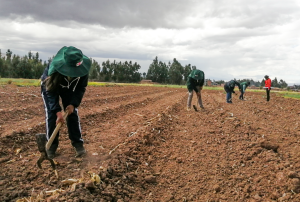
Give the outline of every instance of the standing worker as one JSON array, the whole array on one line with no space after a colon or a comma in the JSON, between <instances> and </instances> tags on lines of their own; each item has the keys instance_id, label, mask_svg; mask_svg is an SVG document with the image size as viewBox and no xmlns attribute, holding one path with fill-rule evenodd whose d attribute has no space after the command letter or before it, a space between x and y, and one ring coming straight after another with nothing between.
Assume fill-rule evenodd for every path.
<instances>
[{"instance_id":1,"label":"standing worker","mask_svg":"<svg viewBox=\"0 0 300 202\"><path fill-rule=\"evenodd\" d=\"M250 81L246 81L248 82L244 82L240 83L240 89L241 95L239 97L240 100L244 100L244 94L247 87L250 86Z\"/></svg>"},{"instance_id":2,"label":"standing worker","mask_svg":"<svg viewBox=\"0 0 300 202\"><path fill-rule=\"evenodd\" d=\"M270 99L270 95L271 85L271 80L268 75L265 75L264 79L265 77L265 85L267 96L267 101L271 100Z\"/></svg>"},{"instance_id":3,"label":"standing worker","mask_svg":"<svg viewBox=\"0 0 300 202\"><path fill-rule=\"evenodd\" d=\"M241 89L240 85L237 81L233 80L230 81L224 84L224 90L225 90L227 94L226 95L226 102L228 103L232 103L232 93L235 93L234 89L236 85L240 88L238 89Z\"/></svg>"},{"instance_id":4,"label":"standing worker","mask_svg":"<svg viewBox=\"0 0 300 202\"><path fill-rule=\"evenodd\" d=\"M190 111L191 109L191 104L193 96L193 91L195 91L198 99L198 102L200 106L202 109L204 108L202 103L201 92L202 89L204 84L205 75L203 71L196 69L194 69L189 75L187 81L187 88L189 92L187 103L187 110Z\"/></svg>"},{"instance_id":5,"label":"standing worker","mask_svg":"<svg viewBox=\"0 0 300 202\"><path fill-rule=\"evenodd\" d=\"M58 123L64 123L65 121L62 114L62 109L59 103L60 97L63 108L68 115L66 120L70 140L73 147L75 148L77 157L81 156L86 153L86 151L83 145L83 140L81 132L81 128L77 109L80 104L86 89L88 82L88 75L91 65L91 61L87 56L83 55L82 51L72 46L68 47L64 46L58 52L51 62L45 69L41 79L41 92L43 100L46 117L46 136L48 141ZM59 134L58 132L50 148L46 151L49 158L54 158L59 142Z\"/></svg>"}]
</instances>

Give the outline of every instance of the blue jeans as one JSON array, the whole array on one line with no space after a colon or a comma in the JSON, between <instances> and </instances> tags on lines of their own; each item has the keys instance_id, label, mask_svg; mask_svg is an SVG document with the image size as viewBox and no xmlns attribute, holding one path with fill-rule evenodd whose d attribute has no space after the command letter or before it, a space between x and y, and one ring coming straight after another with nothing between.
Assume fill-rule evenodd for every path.
<instances>
[{"instance_id":1,"label":"blue jeans","mask_svg":"<svg viewBox=\"0 0 300 202\"><path fill-rule=\"evenodd\" d=\"M225 84L224 89L226 92L226 102L228 103L232 103L232 92Z\"/></svg>"}]
</instances>

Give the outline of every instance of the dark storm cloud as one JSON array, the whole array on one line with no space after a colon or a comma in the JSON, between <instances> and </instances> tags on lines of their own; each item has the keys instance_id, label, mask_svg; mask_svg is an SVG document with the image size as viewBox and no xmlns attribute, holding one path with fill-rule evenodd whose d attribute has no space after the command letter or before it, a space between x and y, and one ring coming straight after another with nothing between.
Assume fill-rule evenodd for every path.
<instances>
[{"instance_id":1,"label":"dark storm cloud","mask_svg":"<svg viewBox=\"0 0 300 202\"><path fill-rule=\"evenodd\" d=\"M31 17L35 21L57 24L67 21L75 21L86 24L99 24L103 26L116 27L148 27L152 28L159 27L172 27L176 26L176 21L181 19L190 11L193 1L183 1L179 0L167 1L151 0L153 1L127 0L116 0L110 1L102 0L98 1L92 0L81 1L77 0L55 0L51 1L39 0L24 0L20 1L14 0L0 0L0 14L1 18L9 18L13 20L23 20L27 17Z\"/></svg>"},{"instance_id":2,"label":"dark storm cloud","mask_svg":"<svg viewBox=\"0 0 300 202\"><path fill-rule=\"evenodd\" d=\"M223 23L218 25L221 27L244 27L251 28L273 24L279 24L292 19L292 13L298 12L298 7L294 1L285 1L284 4L267 0L254 2L245 0L228 1L218 0L211 1L181 0L153 0L149 1L135 0L114 0L110 1L104 0L88 0L84 1L74 0L21 0L0 0L0 18L22 21L23 20L31 20L35 22L43 22L53 24L68 26L68 21L74 21L84 24L93 24L116 28L129 27L154 28L170 28L183 29L187 27L201 27L202 23L205 18L212 18L225 19ZM232 19L226 22L226 18Z\"/></svg>"}]
</instances>

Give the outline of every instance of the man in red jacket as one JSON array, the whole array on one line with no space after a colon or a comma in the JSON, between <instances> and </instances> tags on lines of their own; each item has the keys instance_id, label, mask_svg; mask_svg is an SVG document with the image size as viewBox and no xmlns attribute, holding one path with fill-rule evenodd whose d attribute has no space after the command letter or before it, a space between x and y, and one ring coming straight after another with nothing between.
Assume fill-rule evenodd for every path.
<instances>
[{"instance_id":1,"label":"man in red jacket","mask_svg":"<svg viewBox=\"0 0 300 202\"><path fill-rule=\"evenodd\" d=\"M271 80L268 75L265 75L265 85L267 96L267 101L271 100L270 99L270 95L271 85Z\"/></svg>"}]
</instances>

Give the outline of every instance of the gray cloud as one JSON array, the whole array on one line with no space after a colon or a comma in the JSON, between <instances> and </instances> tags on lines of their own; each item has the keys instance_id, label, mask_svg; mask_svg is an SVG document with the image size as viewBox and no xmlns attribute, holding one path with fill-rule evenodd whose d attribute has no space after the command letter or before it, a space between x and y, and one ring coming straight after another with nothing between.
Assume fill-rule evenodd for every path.
<instances>
[{"instance_id":1,"label":"gray cloud","mask_svg":"<svg viewBox=\"0 0 300 202\"><path fill-rule=\"evenodd\" d=\"M249 0L234 0L229 2L224 0L205 0L201 1L193 0L155 0L151 1L129 0L100 1L58 0L49 1L43 0L0 0L0 48L3 54L8 49L21 56L27 54L29 50L40 52L40 57L45 60L54 55L63 46L75 46L81 49L87 56L98 59L100 64L107 59L138 62L142 67L141 72L146 72L155 55L160 60L167 63L175 58L183 65L190 64L195 65L205 71L208 78L228 80L234 78L252 78L260 81L263 75L268 74L272 77L282 78L292 83L299 83L300 45L298 34L300 30L300 4L295 0L278 1L270 0L253 1Z\"/></svg>"},{"instance_id":2,"label":"gray cloud","mask_svg":"<svg viewBox=\"0 0 300 202\"><path fill-rule=\"evenodd\" d=\"M180 20L189 10L192 6L193 1L185 1L175 0L171 2L169 1L161 1L157 0L151 1L127 0L128 1L120 0L108 1L102 0L98 1L90 0L85 1L73 0L54 1L36 0L25 0L19 1L13 0L11 1L1 0L0 14L2 18L9 18L13 20L18 20L22 21L26 17L32 18L34 21L47 22L55 24L61 24L61 22L74 21L79 23L98 24L103 26L119 28L126 27L142 27L146 28L167 27L174 27L176 21Z\"/></svg>"},{"instance_id":3,"label":"gray cloud","mask_svg":"<svg viewBox=\"0 0 300 202\"><path fill-rule=\"evenodd\" d=\"M294 13L298 13L299 9L295 1L275 2L270 0L258 1L254 3L250 0L241 1L237 0L228 2L224 0L205 1L185 0L174 0L170 1L166 0L154 0L150 1L130 0L118 0L110 1L102 0L98 1L90 0L83 1L75 0L48 1L44 0L24 0L20 1L14 0L1 0L0 14L1 18L8 18L20 21L30 18L36 21L44 22L61 25L63 22L66 27L68 21L75 21L79 23L90 24L96 24L108 27L120 28L125 27L157 28L161 27L183 29L187 27L200 26L206 18L216 18L225 20L217 25L221 27L241 27L253 28L261 26L269 26L273 24L279 24L291 20Z\"/></svg>"}]
</instances>

